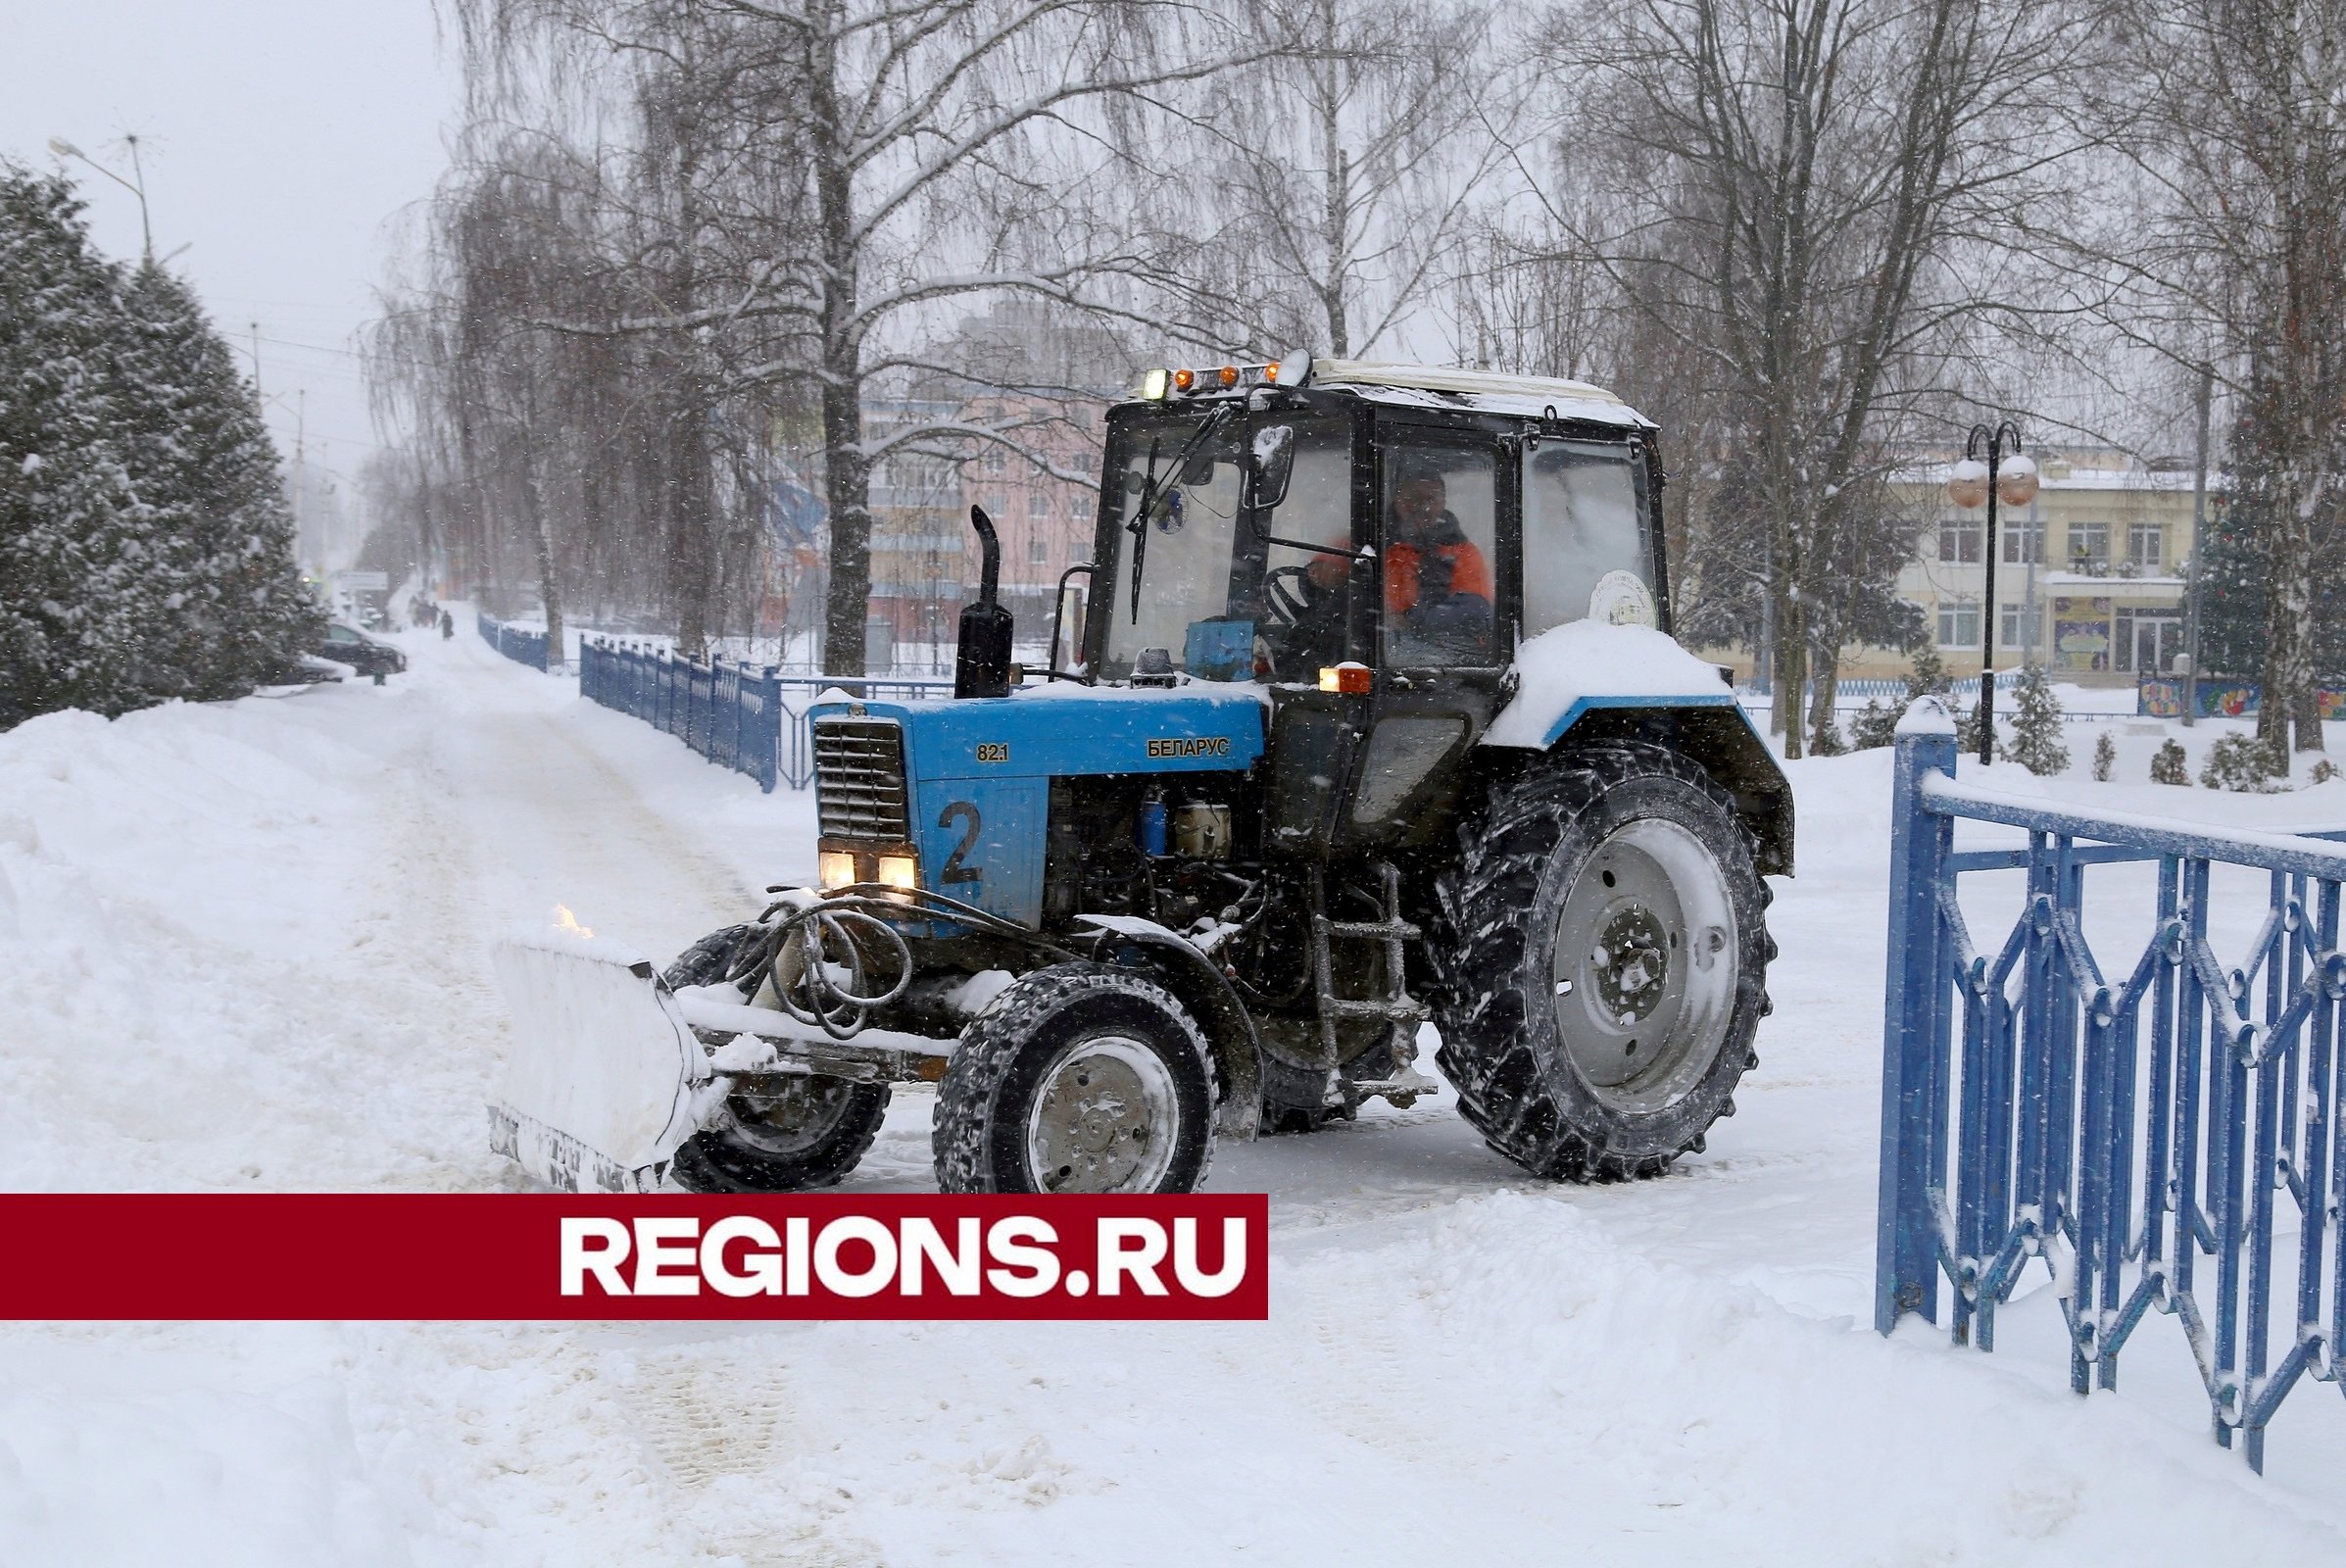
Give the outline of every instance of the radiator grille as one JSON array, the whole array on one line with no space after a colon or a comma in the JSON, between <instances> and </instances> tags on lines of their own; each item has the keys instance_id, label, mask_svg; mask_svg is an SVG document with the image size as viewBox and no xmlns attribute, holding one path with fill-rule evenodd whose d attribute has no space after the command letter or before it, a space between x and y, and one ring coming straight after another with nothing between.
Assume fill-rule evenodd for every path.
<instances>
[{"instance_id":1,"label":"radiator grille","mask_svg":"<svg viewBox=\"0 0 2346 1568\"><path fill-rule=\"evenodd\" d=\"M820 832L824 838L895 845L909 842L902 731L893 719L826 717L814 721L813 739Z\"/></svg>"}]
</instances>

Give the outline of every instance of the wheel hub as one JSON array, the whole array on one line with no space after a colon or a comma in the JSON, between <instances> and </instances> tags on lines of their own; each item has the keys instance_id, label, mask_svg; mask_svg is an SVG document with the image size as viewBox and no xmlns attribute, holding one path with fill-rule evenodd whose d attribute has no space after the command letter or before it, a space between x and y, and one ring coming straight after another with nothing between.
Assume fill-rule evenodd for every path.
<instances>
[{"instance_id":1,"label":"wheel hub","mask_svg":"<svg viewBox=\"0 0 2346 1568\"><path fill-rule=\"evenodd\" d=\"M1590 957L1596 994L1620 1026L1629 1027L1646 1020L1663 1001L1669 977L1669 937L1659 917L1640 903L1626 901L1607 917Z\"/></svg>"},{"instance_id":2,"label":"wheel hub","mask_svg":"<svg viewBox=\"0 0 2346 1568\"><path fill-rule=\"evenodd\" d=\"M1119 1037L1083 1041L1050 1069L1037 1097L1030 1122L1031 1162L1038 1189L1053 1193L1104 1193L1150 1190L1171 1158L1177 1113L1171 1077L1157 1057L1139 1042Z\"/></svg>"},{"instance_id":3,"label":"wheel hub","mask_svg":"<svg viewBox=\"0 0 2346 1568\"><path fill-rule=\"evenodd\" d=\"M820 1143L847 1112L855 1087L843 1080L810 1076L792 1078L776 1091L753 1094L736 1093L726 1103L737 1137L759 1152L776 1155L796 1155Z\"/></svg>"},{"instance_id":4,"label":"wheel hub","mask_svg":"<svg viewBox=\"0 0 2346 1568\"><path fill-rule=\"evenodd\" d=\"M1732 940L1734 918L1717 862L1694 835L1667 819L1643 818L1625 825L1603 841L1580 870L1562 903L1552 950L1553 1003L1561 1041L1575 1070L1598 1097L1629 1112L1656 1109L1677 1100L1706 1071L1727 1026L1735 990L1734 963L1719 961Z\"/></svg>"}]
</instances>

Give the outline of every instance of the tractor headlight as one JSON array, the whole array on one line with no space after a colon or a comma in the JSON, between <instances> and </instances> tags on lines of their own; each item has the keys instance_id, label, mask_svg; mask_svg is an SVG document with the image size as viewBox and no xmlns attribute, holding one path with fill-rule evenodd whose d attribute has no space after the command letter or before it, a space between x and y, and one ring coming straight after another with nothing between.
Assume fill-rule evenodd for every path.
<instances>
[{"instance_id":1,"label":"tractor headlight","mask_svg":"<svg viewBox=\"0 0 2346 1568\"><path fill-rule=\"evenodd\" d=\"M821 889L825 891L846 887L855 883L857 879L855 856L851 852L837 851L824 851L818 855L818 881Z\"/></svg>"},{"instance_id":2,"label":"tractor headlight","mask_svg":"<svg viewBox=\"0 0 2346 1568\"><path fill-rule=\"evenodd\" d=\"M877 868L877 880L887 887L909 890L918 887L917 862L914 857L905 855L885 855L878 858Z\"/></svg>"},{"instance_id":3,"label":"tractor headlight","mask_svg":"<svg viewBox=\"0 0 2346 1568\"><path fill-rule=\"evenodd\" d=\"M1146 400L1160 401L1166 397L1170 378L1170 371L1164 368L1152 368L1146 371L1141 386L1141 397Z\"/></svg>"}]
</instances>

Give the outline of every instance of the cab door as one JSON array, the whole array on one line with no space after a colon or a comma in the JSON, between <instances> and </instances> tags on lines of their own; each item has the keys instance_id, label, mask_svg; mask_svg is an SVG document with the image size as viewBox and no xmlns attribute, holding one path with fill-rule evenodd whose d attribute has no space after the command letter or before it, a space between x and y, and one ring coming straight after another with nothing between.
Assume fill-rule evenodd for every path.
<instances>
[{"instance_id":1,"label":"cab door","mask_svg":"<svg viewBox=\"0 0 2346 1568\"><path fill-rule=\"evenodd\" d=\"M1510 660L1518 489L1510 439L1486 425L1435 425L1381 421L1375 449L1375 513L1382 593L1375 608L1377 678L1365 735L1360 744L1337 839L1362 848L1424 844L1450 830L1469 751L1498 708Z\"/></svg>"},{"instance_id":2,"label":"cab door","mask_svg":"<svg viewBox=\"0 0 2346 1568\"><path fill-rule=\"evenodd\" d=\"M1256 673L1272 692L1270 840L1291 853L1325 855L1340 821L1363 737L1372 729L1370 695L1321 690L1321 669L1373 660L1373 623L1365 610L1375 594L1374 480L1370 424L1357 405L1316 415L1284 412L1257 418L1250 449L1278 470L1265 483L1244 535L1251 550L1242 568L1254 574L1246 586L1234 583L1233 602L1253 604L1258 633Z\"/></svg>"}]
</instances>

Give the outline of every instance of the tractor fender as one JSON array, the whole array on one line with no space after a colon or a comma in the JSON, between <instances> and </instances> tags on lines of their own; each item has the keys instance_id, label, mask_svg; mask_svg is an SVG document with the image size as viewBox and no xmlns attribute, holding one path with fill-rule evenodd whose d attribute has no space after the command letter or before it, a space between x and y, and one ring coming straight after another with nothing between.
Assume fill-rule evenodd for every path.
<instances>
[{"instance_id":1,"label":"tractor fender","mask_svg":"<svg viewBox=\"0 0 2346 1568\"><path fill-rule=\"evenodd\" d=\"M1755 862L1762 875L1792 875L1794 868L1794 804L1791 789L1777 760L1738 706L1609 706L1586 710L1560 731L1555 746L1607 741L1640 741L1665 747L1698 764L1711 779L1734 798L1737 816L1755 838Z\"/></svg>"},{"instance_id":2,"label":"tractor fender","mask_svg":"<svg viewBox=\"0 0 2346 1568\"><path fill-rule=\"evenodd\" d=\"M1723 679L1721 667L1698 659L1668 635L1648 627L1582 620L1551 628L1519 645L1504 706L1477 743L1494 751L1547 752L1565 741L1637 739L1667 746L1693 760L1735 799L1738 815L1757 840L1757 865L1764 874L1792 874L1794 845L1792 793L1781 767Z\"/></svg>"},{"instance_id":3,"label":"tractor fender","mask_svg":"<svg viewBox=\"0 0 2346 1568\"><path fill-rule=\"evenodd\" d=\"M1199 1025L1213 1054L1220 1098L1216 1131L1221 1138L1251 1142L1257 1134L1261 1095L1259 1042L1252 1020L1230 982L1211 958L1177 933L1156 922L1136 916L1084 914L1077 921L1095 928L1092 956L1098 961L1145 971L1180 1001Z\"/></svg>"}]
</instances>

